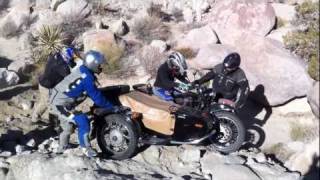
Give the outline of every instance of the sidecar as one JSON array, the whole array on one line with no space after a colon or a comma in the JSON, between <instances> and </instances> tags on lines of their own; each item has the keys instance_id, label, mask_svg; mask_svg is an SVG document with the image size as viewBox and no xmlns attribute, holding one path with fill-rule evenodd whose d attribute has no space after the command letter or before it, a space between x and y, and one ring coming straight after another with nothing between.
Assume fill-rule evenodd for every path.
<instances>
[{"instance_id":1,"label":"sidecar","mask_svg":"<svg viewBox=\"0 0 320 180\"><path fill-rule=\"evenodd\" d=\"M123 86L113 86L102 89L106 97L115 104L129 107L131 109L130 114L114 114L103 111L99 111L99 108L95 109L96 110L97 136L98 143L102 151L110 156L114 159L123 159L131 157L135 151L138 143L143 144L167 144L177 142L176 144L181 144L185 142L190 142L191 145L193 140L203 136L205 132L205 128L203 120L200 118L188 116L184 113L177 113L180 107L172 102L163 101L150 93L147 86L138 87L134 85L134 90L129 91L127 86L121 85Z\"/></svg>"}]
</instances>

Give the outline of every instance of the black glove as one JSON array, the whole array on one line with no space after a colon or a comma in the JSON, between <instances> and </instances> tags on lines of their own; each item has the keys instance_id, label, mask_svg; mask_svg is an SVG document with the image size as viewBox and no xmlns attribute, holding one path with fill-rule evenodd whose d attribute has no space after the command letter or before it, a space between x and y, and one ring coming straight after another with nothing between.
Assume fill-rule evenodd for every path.
<instances>
[{"instance_id":1,"label":"black glove","mask_svg":"<svg viewBox=\"0 0 320 180\"><path fill-rule=\"evenodd\" d=\"M113 113L120 113L124 112L128 110L130 110L130 108L125 106L114 106L112 110Z\"/></svg>"},{"instance_id":2,"label":"black glove","mask_svg":"<svg viewBox=\"0 0 320 180\"><path fill-rule=\"evenodd\" d=\"M197 86L201 84L200 83L199 80L194 80L196 81L191 82L191 89L193 89Z\"/></svg>"}]
</instances>

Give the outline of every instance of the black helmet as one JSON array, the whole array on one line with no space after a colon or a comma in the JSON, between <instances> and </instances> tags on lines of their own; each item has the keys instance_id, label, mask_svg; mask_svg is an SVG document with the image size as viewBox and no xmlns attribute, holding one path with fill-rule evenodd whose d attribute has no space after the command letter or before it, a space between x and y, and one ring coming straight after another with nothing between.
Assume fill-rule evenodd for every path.
<instances>
[{"instance_id":1,"label":"black helmet","mask_svg":"<svg viewBox=\"0 0 320 180\"><path fill-rule=\"evenodd\" d=\"M223 62L223 66L225 71L230 72L236 70L240 65L241 59L239 54L237 53L232 53L230 54L225 58Z\"/></svg>"}]
</instances>

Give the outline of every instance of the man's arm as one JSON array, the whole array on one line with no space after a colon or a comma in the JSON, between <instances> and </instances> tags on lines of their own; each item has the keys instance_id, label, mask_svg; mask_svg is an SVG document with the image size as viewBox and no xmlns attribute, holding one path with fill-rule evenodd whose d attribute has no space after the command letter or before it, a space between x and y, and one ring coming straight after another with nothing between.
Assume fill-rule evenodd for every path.
<instances>
[{"instance_id":1,"label":"man's arm","mask_svg":"<svg viewBox=\"0 0 320 180\"><path fill-rule=\"evenodd\" d=\"M213 79L216 75L215 71L213 70L209 72L199 79L195 81L197 82L195 83L202 84Z\"/></svg>"},{"instance_id":2,"label":"man's arm","mask_svg":"<svg viewBox=\"0 0 320 180\"><path fill-rule=\"evenodd\" d=\"M169 74L167 73L163 73L159 74L159 77L161 81L163 84L163 86L165 86L164 88L168 89L172 89L177 86L177 83L176 83L170 79Z\"/></svg>"},{"instance_id":3,"label":"man's arm","mask_svg":"<svg viewBox=\"0 0 320 180\"><path fill-rule=\"evenodd\" d=\"M83 87L86 92L87 92L88 96L92 99L94 103L100 107L108 109L112 109L114 106L111 102L106 99L106 98L102 93L96 86L94 82L94 79L88 77L84 79Z\"/></svg>"},{"instance_id":4,"label":"man's arm","mask_svg":"<svg viewBox=\"0 0 320 180\"><path fill-rule=\"evenodd\" d=\"M242 78L244 79L240 79L237 83L239 87L239 89L237 93L235 104L235 105L237 109L242 107L245 103L249 94L249 84L246 78Z\"/></svg>"},{"instance_id":5,"label":"man's arm","mask_svg":"<svg viewBox=\"0 0 320 180\"><path fill-rule=\"evenodd\" d=\"M53 60L57 62L55 62L57 65L57 67L54 67L59 75L63 77L64 77L70 74L70 68L69 68L67 63L65 63L63 59L60 58L63 58L59 55L56 55L54 59Z\"/></svg>"}]
</instances>

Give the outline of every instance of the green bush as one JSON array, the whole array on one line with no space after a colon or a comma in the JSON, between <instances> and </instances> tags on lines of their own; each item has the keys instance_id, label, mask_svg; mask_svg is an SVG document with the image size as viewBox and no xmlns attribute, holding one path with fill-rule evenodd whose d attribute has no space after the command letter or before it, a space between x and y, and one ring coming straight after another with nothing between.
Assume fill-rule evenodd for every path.
<instances>
[{"instance_id":1,"label":"green bush","mask_svg":"<svg viewBox=\"0 0 320 180\"><path fill-rule=\"evenodd\" d=\"M319 81L319 2L307 1L296 7L297 13L295 20L291 23L295 26L300 28L293 32L288 33L284 38L284 42L286 47L295 54L299 56L305 60L308 64L308 72L310 76L314 79Z\"/></svg>"},{"instance_id":2,"label":"green bush","mask_svg":"<svg viewBox=\"0 0 320 180\"><path fill-rule=\"evenodd\" d=\"M308 65L308 72L311 77L312 78L318 81L320 80L319 75L320 77L319 70L320 72L319 65L320 67L319 60L319 56L320 55L311 57L310 61Z\"/></svg>"}]
</instances>

